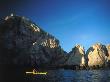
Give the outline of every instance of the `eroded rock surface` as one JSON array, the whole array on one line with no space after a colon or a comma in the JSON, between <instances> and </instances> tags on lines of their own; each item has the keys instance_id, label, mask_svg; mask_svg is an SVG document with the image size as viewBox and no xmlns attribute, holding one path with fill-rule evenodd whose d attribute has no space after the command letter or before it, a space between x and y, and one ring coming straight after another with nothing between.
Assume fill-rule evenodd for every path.
<instances>
[{"instance_id":1,"label":"eroded rock surface","mask_svg":"<svg viewBox=\"0 0 110 82\"><path fill-rule=\"evenodd\" d=\"M109 43L106 47L108 52L107 63L110 67L110 45Z\"/></svg>"},{"instance_id":2,"label":"eroded rock surface","mask_svg":"<svg viewBox=\"0 0 110 82\"><path fill-rule=\"evenodd\" d=\"M105 45L99 44L101 43L97 43L95 44L87 50L88 61L88 65L91 66L104 66L106 64L107 60L108 52Z\"/></svg>"},{"instance_id":3,"label":"eroded rock surface","mask_svg":"<svg viewBox=\"0 0 110 82\"><path fill-rule=\"evenodd\" d=\"M58 40L53 36L43 30L34 23L27 18L19 16L15 16L11 15L12 16L8 16L0 21L0 54L0 63L3 64L9 64L26 65L56 65L64 63L66 56L65 58L65 53L62 48L61 48L59 44L59 40Z\"/></svg>"},{"instance_id":4,"label":"eroded rock surface","mask_svg":"<svg viewBox=\"0 0 110 82\"><path fill-rule=\"evenodd\" d=\"M83 47L80 45L76 45L69 54L69 57L66 63L68 65L74 65L83 66L85 63L85 59L84 58L85 52L84 47Z\"/></svg>"}]
</instances>

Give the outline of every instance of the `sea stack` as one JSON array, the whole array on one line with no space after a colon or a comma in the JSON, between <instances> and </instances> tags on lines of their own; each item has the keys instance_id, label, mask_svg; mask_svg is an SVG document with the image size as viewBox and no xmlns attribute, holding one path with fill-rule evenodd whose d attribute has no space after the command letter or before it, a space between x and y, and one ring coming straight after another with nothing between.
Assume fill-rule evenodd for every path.
<instances>
[{"instance_id":1,"label":"sea stack","mask_svg":"<svg viewBox=\"0 0 110 82\"><path fill-rule=\"evenodd\" d=\"M72 65L81 66L85 65L85 61L84 57L85 53L84 47L78 44L71 50L73 51L69 52L69 57L66 63L68 65Z\"/></svg>"},{"instance_id":2,"label":"sea stack","mask_svg":"<svg viewBox=\"0 0 110 82\"><path fill-rule=\"evenodd\" d=\"M107 61L108 52L106 46L101 44L102 43L97 43L95 44L87 50L87 53L86 53L88 57L88 66L91 67L100 67L105 66L105 65Z\"/></svg>"},{"instance_id":3,"label":"sea stack","mask_svg":"<svg viewBox=\"0 0 110 82\"><path fill-rule=\"evenodd\" d=\"M108 51L107 63L107 64L110 68L110 45L109 43L106 47Z\"/></svg>"}]
</instances>

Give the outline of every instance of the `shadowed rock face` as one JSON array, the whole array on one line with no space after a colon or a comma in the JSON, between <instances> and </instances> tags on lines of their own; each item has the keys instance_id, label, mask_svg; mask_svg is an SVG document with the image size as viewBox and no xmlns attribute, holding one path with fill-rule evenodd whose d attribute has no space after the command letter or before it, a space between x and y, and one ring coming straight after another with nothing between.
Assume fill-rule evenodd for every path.
<instances>
[{"instance_id":1,"label":"shadowed rock face","mask_svg":"<svg viewBox=\"0 0 110 82\"><path fill-rule=\"evenodd\" d=\"M93 65L97 66L96 65L102 66L105 65L105 64L107 60L108 52L106 48L107 47L99 43L97 43L95 44L87 50L87 53L86 53L88 57L88 65L91 66L95 66Z\"/></svg>"},{"instance_id":2,"label":"shadowed rock face","mask_svg":"<svg viewBox=\"0 0 110 82\"><path fill-rule=\"evenodd\" d=\"M0 23L0 56L0 63L3 64L9 64L26 65L56 65L62 63L64 63L66 57L64 56L65 52L61 48L59 44L59 42L56 38L44 31L31 21L28 19L24 17L16 16L7 16L6 18L1 20Z\"/></svg>"},{"instance_id":3,"label":"shadowed rock face","mask_svg":"<svg viewBox=\"0 0 110 82\"><path fill-rule=\"evenodd\" d=\"M76 65L83 66L85 63L84 54L85 56L85 51L83 47L79 45L76 45L69 54L70 55L66 63L68 65Z\"/></svg>"}]
</instances>

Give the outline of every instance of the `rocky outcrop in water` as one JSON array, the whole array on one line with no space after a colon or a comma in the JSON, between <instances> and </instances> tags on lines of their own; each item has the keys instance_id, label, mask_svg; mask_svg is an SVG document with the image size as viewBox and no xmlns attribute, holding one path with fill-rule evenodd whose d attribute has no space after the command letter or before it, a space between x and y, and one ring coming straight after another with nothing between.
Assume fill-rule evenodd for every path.
<instances>
[{"instance_id":1,"label":"rocky outcrop in water","mask_svg":"<svg viewBox=\"0 0 110 82\"><path fill-rule=\"evenodd\" d=\"M69 57L66 63L68 65L76 65L81 66L85 65L85 61L84 57L85 53L84 47L83 47L80 45L76 45L69 54Z\"/></svg>"},{"instance_id":2,"label":"rocky outcrop in water","mask_svg":"<svg viewBox=\"0 0 110 82\"><path fill-rule=\"evenodd\" d=\"M0 64L9 64L26 65L32 65L30 66L37 65L35 66L40 65L56 65L64 63L64 62L66 58L64 54L66 53L60 48L59 42L56 38L51 35L43 30L34 23L27 18L19 16L15 16L11 15L6 17L0 21L0 54Z\"/></svg>"},{"instance_id":3,"label":"rocky outcrop in water","mask_svg":"<svg viewBox=\"0 0 110 82\"><path fill-rule=\"evenodd\" d=\"M88 62L88 66L91 66L89 67L94 66L99 66L100 67L105 65L107 61L108 52L106 46L99 43L97 43L95 44L87 50L87 53L86 53L88 57L88 61L86 62Z\"/></svg>"},{"instance_id":4,"label":"rocky outcrop in water","mask_svg":"<svg viewBox=\"0 0 110 82\"><path fill-rule=\"evenodd\" d=\"M106 47L108 51L107 63L110 67L110 45L109 43Z\"/></svg>"},{"instance_id":5,"label":"rocky outcrop in water","mask_svg":"<svg viewBox=\"0 0 110 82\"><path fill-rule=\"evenodd\" d=\"M71 52L67 53L63 50L59 44L59 40L58 40L53 36L43 30L38 26L27 18L19 16L14 16L16 15L11 14L11 16L8 16L3 19L0 20L0 65L3 64L5 65L10 64L20 65L35 66L57 66L62 67L66 65L71 66L75 66L73 65L80 66L84 66L88 65L90 67L95 66L99 66L99 67L107 65L110 65L110 45L108 45L106 46L99 43L94 44L94 45L87 50L86 55L85 52L84 47L80 46L82 45L77 45L73 48Z\"/></svg>"}]
</instances>

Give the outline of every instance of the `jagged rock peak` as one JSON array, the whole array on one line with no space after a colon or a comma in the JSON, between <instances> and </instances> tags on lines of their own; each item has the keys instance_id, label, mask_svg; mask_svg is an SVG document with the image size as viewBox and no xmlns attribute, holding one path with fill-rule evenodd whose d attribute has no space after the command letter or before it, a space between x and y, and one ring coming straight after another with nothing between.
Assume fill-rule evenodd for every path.
<instances>
[{"instance_id":1,"label":"jagged rock peak","mask_svg":"<svg viewBox=\"0 0 110 82\"><path fill-rule=\"evenodd\" d=\"M38 38L36 37L40 37L40 39L44 39L46 39L42 41L42 40L41 41L41 45L48 47L53 48L59 47L59 41L53 36L46 32L33 22L29 19L23 16L19 16L12 13L10 16L7 16L3 19L6 20L1 23L5 24L7 25L4 25L9 27L8 25L10 24L10 28L14 27L12 28L18 31L18 28L21 32L22 30L22 33L26 33L26 31L24 30L28 29L26 30L31 31L30 34L31 36L32 34L31 33L33 32L35 34L37 35L34 37ZM36 45L34 44L38 42L34 41L33 41L33 45ZM29 31L28 34L29 36Z\"/></svg>"},{"instance_id":2,"label":"jagged rock peak","mask_svg":"<svg viewBox=\"0 0 110 82\"><path fill-rule=\"evenodd\" d=\"M105 65L106 59L107 61L108 52L106 46L101 44L102 43L97 43L95 44L91 47L88 49L86 54L88 55L88 65L91 66L98 66L96 65L101 66Z\"/></svg>"},{"instance_id":3,"label":"jagged rock peak","mask_svg":"<svg viewBox=\"0 0 110 82\"><path fill-rule=\"evenodd\" d=\"M95 49L100 49L104 46L100 43L97 43L92 46L94 50Z\"/></svg>"},{"instance_id":4,"label":"jagged rock peak","mask_svg":"<svg viewBox=\"0 0 110 82\"><path fill-rule=\"evenodd\" d=\"M84 58L85 52L84 47L78 44L76 44L76 45L69 54L69 57L66 63L68 65L76 65L83 66L85 63L85 59Z\"/></svg>"},{"instance_id":5,"label":"jagged rock peak","mask_svg":"<svg viewBox=\"0 0 110 82\"><path fill-rule=\"evenodd\" d=\"M40 29L37 25L27 18L23 16L14 15L12 12L10 16L7 16L3 19L6 21L13 20L11 19L15 20L20 20L26 24L31 26L32 28L33 26L32 30L38 32L40 32L41 27ZM20 22L21 21L19 21L19 22Z\"/></svg>"},{"instance_id":6,"label":"jagged rock peak","mask_svg":"<svg viewBox=\"0 0 110 82\"><path fill-rule=\"evenodd\" d=\"M43 30L29 19L25 17L12 14L11 15L4 18L5 19L0 20L0 36L1 40L0 41L0 53L1 55L0 59L0 63L10 63L23 64L27 65L26 64L32 65L34 64L39 65L46 64L44 65L51 64L59 64L59 62L65 61L64 56L64 52L61 48L59 44L59 40L55 38L55 37L48 33ZM57 62L56 60L57 58ZM60 61L61 60L63 61Z\"/></svg>"},{"instance_id":7,"label":"jagged rock peak","mask_svg":"<svg viewBox=\"0 0 110 82\"><path fill-rule=\"evenodd\" d=\"M76 44L74 48L72 48L72 52L71 50L70 54L73 53L75 54L75 52L80 52L81 55L84 55L85 54L85 50L83 46L79 44Z\"/></svg>"},{"instance_id":8,"label":"jagged rock peak","mask_svg":"<svg viewBox=\"0 0 110 82\"><path fill-rule=\"evenodd\" d=\"M76 44L75 48L79 49L79 51L83 56L85 51L84 47L78 44Z\"/></svg>"}]
</instances>

